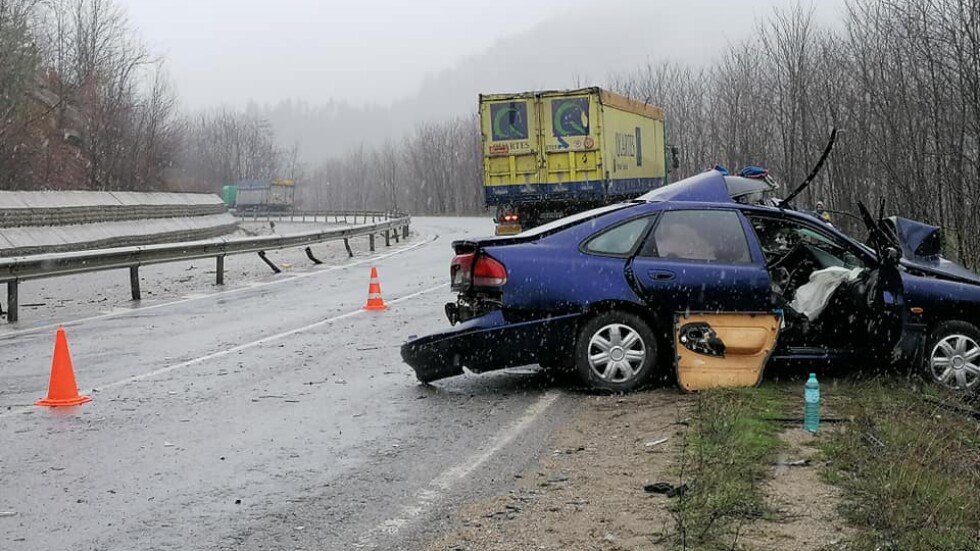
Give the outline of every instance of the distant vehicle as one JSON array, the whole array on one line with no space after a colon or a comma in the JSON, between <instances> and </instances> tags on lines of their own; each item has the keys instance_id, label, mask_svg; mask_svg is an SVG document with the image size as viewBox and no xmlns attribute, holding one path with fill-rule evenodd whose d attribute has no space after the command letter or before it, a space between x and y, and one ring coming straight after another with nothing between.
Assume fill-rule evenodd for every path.
<instances>
[{"instance_id":1,"label":"distant vehicle","mask_svg":"<svg viewBox=\"0 0 980 551\"><path fill-rule=\"evenodd\" d=\"M659 108L594 87L576 90L481 95L479 99L482 133L485 205L495 211L496 235L511 235L546 222L599 206L633 198L666 183L667 166L663 111Z\"/></svg>"},{"instance_id":2,"label":"distant vehicle","mask_svg":"<svg viewBox=\"0 0 980 551\"><path fill-rule=\"evenodd\" d=\"M287 212L293 210L295 184L294 180L280 179L271 180L247 180L241 181L231 186L225 186L222 190L222 197L227 208L233 208L239 212Z\"/></svg>"},{"instance_id":3,"label":"distant vehicle","mask_svg":"<svg viewBox=\"0 0 980 551\"><path fill-rule=\"evenodd\" d=\"M237 197L237 190L236 186L232 185L227 185L222 187L221 193L220 195L225 206L229 209L234 209L236 205Z\"/></svg>"},{"instance_id":4,"label":"distant vehicle","mask_svg":"<svg viewBox=\"0 0 980 551\"><path fill-rule=\"evenodd\" d=\"M760 382L766 364L801 363L858 365L898 363L916 368L927 378L950 388L976 393L980 388L980 276L942 257L940 229L902 218L874 218L862 204L858 204L870 237L865 245L816 217L764 197L773 190L771 182L712 170L650 192L634 201L596 208L516 235L456 241L450 274L458 300L445 306L453 328L405 342L401 354L423 382L461 374L464 367L479 372L529 364L572 369L591 387L617 392L631 391L651 381L657 372L674 371L681 387L691 390L716 386L751 386Z\"/></svg>"}]
</instances>

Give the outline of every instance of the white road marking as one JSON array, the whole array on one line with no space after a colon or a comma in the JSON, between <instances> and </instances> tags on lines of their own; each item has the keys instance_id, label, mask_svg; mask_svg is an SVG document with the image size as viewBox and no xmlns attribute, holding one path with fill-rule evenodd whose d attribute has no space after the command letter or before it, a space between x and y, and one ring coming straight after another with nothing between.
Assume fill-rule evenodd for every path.
<instances>
[{"instance_id":1,"label":"white road marking","mask_svg":"<svg viewBox=\"0 0 980 551\"><path fill-rule=\"evenodd\" d=\"M60 326L65 327L76 326L87 322L132 314L137 314L150 310L182 304L207 298L219 297L267 286L282 284L298 279L320 275L383 260L393 256L407 252L430 243L438 239L438 235L434 235L421 242L412 245L408 247L380 255L370 256L358 261L308 272L292 274L285 278L262 282L245 282L242 286L213 293L188 295L181 299L147 306L138 306L131 308L119 309L94 316L53 324L6 332L0 330L0 341L8 340L22 335L53 330Z\"/></svg>"},{"instance_id":2,"label":"white road marking","mask_svg":"<svg viewBox=\"0 0 980 551\"><path fill-rule=\"evenodd\" d=\"M235 353L253 348L345 319L364 314L368 311L358 309L297 328L269 336L182 362L116 381L90 389L80 394L89 394L110 388L117 387L168 373L180 369L200 364ZM390 305L397 304L448 287L450 283L444 283L401 297L386 302ZM30 410L35 406L19 406L19 407L0 413L0 418Z\"/></svg>"},{"instance_id":3,"label":"white road marking","mask_svg":"<svg viewBox=\"0 0 980 551\"><path fill-rule=\"evenodd\" d=\"M297 328L269 336L193 359L107 384L98 388L102 389L111 388L154 377L182 368L200 364L218 358L280 340L293 335L304 332L345 319L367 313L366 309L358 309ZM388 304L396 304L447 287L450 283L445 283L396 299L388 301Z\"/></svg>"},{"instance_id":4,"label":"white road marking","mask_svg":"<svg viewBox=\"0 0 980 551\"><path fill-rule=\"evenodd\" d=\"M560 396L559 392L553 390L547 392L530 405L519 419L499 433L489 446L469 457L463 462L443 472L417 493L413 502L402 507L397 516L386 520L368 532L355 546L361 548L378 547L372 540L380 533L394 535L414 519L429 511L455 485L467 477L488 461L497 453L508 445L519 435L528 429Z\"/></svg>"}]
</instances>

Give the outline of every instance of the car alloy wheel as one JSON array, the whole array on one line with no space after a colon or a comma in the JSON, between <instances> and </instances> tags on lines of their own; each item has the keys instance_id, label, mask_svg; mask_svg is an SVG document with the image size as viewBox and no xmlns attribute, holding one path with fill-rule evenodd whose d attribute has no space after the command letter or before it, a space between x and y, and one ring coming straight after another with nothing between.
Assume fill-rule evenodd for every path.
<instances>
[{"instance_id":1,"label":"car alloy wheel","mask_svg":"<svg viewBox=\"0 0 980 551\"><path fill-rule=\"evenodd\" d=\"M629 326L617 323L613 323L602 327L592 335L589 342L588 351L588 359L589 365L595 376L604 381L619 384L630 382L641 370L646 360L647 354L647 348L642 338L638 332Z\"/></svg>"},{"instance_id":2,"label":"car alloy wheel","mask_svg":"<svg viewBox=\"0 0 980 551\"><path fill-rule=\"evenodd\" d=\"M964 391L971 391L976 389L980 383L980 345L971 337L960 334L951 334L940 339L932 348L929 361L929 373L936 382L953 389Z\"/></svg>"}]
</instances>

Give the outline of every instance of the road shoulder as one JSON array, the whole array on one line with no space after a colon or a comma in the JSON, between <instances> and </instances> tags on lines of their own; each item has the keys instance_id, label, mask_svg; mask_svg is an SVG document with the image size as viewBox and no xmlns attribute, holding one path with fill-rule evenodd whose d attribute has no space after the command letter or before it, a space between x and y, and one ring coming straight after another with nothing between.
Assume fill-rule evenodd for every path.
<instances>
[{"instance_id":1,"label":"road shoulder","mask_svg":"<svg viewBox=\"0 0 980 551\"><path fill-rule=\"evenodd\" d=\"M510 492L463 506L454 514L450 531L427 547L430 551L490 549L504 551L534 549L652 549L656 541L671 530L671 517L663 503L667 498L644 493L644 485L670 478L672 461L689 400L670 389L625 396L582 397L585 404L580 414L556 433L537 464L516 477Z\"/></svg>"},{"instance_id":2,"label":"road shoulder","mask_svg":"<svg viewBox=\"0 0 980 551\"><path fill-rule=\"evenodd\" d=\"M670 388L626 396L581 397L585 403L579 415L555 433L536 465L516 476L509 491L461 507L452 515L449 529L425 549L431 551L557 549L625 551L672 549L693 537L703 544L755 550L783 549L818 550L847 548L851 533L839 513L843 493L820 477L820 441L801 429L774 422L764 423L766 433L774 436L770 451L757 458L739 447L744 436L759 428L754 421L744 426L734 422L748 415L743 403L762 419L771 418L787 404L774 399L785 392L774 389L731 394L682 395ZM720 478L755 476L756 508L745 506L752 496L731 496L740 487L702 472L692 463L700 460L703 468L734 471ZM691 486L683 499L649 491L658 482L668 487ZM722 457L729 452L752 458L751 474L741 473L739 462ZM777 408L758 407L758 400L773 398ZM709 510L692 511L699 503L712 504ZM721 454L717 457L700 456L713 448ZM712 514L722 515L713 521L699 517ZM697 415L712 415L715 419L701 420ZM729 421L720 418L725 411L731 414ZM688 533L678 528L684 522Z\"/></svg>"}]
</instances>

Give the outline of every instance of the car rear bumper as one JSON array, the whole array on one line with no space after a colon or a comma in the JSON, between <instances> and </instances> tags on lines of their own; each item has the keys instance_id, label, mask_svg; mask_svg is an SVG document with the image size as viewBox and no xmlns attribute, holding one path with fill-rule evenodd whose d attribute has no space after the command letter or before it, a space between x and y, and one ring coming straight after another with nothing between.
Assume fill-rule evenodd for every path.
<instances>
[{"instance_id":1,"label":"car rear bumper","mask_svg":"<svg viewBox=\"0 0 980 551\"><path fill-rule=\"evenodd\" d=\"M544 358L560 357L571 354L576 330L579 313L508 324L500 310L467 321L451 329L411 340L401 347L402 359L414 369L419 379L423 381L431 381L461 374L464 366L473 371L480 372L538 363Z\"/></svg>"}]
</instances>

